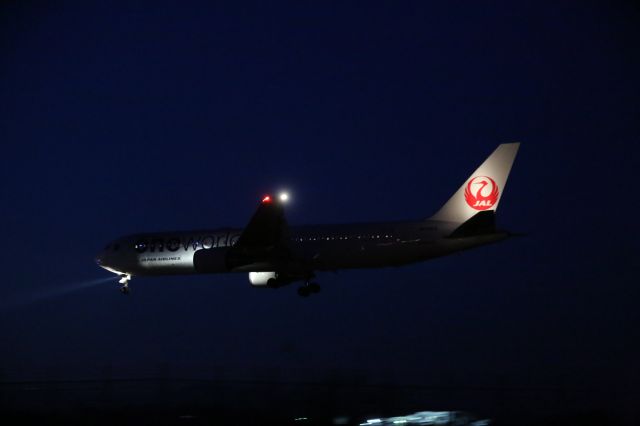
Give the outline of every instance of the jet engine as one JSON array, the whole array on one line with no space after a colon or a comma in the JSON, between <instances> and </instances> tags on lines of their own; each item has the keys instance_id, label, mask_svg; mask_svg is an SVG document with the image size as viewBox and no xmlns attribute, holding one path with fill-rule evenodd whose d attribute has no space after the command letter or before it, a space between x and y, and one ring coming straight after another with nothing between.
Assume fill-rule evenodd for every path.
<instances>
[{"instance_id":1,"label":"jet engine","mask_svg":"<svg viewBox=\"0 0 640 426\"><path fill-rule=\"evenodd\" d=\"M270 271L268 272L249 272L249 280L252 286L259 287L275 287L277 282L278 274L275 272Z\"/></svg>"}]
</instances>

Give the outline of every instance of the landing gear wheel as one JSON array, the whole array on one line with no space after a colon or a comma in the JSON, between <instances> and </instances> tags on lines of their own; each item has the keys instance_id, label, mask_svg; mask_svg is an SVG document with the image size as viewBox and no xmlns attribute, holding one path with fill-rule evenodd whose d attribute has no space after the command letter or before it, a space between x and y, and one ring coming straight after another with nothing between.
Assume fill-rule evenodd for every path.
<instances>
[{"instance_id":1,"label":"landing gear wheel","mask_svg":"<svg viewBox=\"0 0 640 426\"><path fill-rule=\"evenodd\" d=\"M307 287L311 293L318 293L321 291L321 287L317 283L313 282L309 284L308 285Z\"/></svg>"},{"instance_id":2,"label":"landing gear wheel","mask_svg":"<svg viewBox=\"0 0 640 426\"><path fill-rule=\"evenodd\" d=\"M307 297L310 295L310 291L307 285L302 287L299 287L297 291L298 291L299 296L303 297Z\"/></svg>"},{"instance_id":3,"label":"landing gear wheel","mask_svg":"<svg viewBox=\"0 0 640 426\"><path fill-rule=\"evenodd\" d=\"M130 291L128 284L131 279L131 275L127 274L122 274L120 277L119 283L121 284L120 291L123 295L128 295Z\"/></svg>"}]
</instances>

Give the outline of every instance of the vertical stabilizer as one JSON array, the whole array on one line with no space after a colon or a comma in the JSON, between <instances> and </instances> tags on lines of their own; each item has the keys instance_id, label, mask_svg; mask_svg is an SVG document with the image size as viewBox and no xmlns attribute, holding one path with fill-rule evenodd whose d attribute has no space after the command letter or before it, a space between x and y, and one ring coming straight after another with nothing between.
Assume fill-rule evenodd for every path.
<instances>
[{"instance_id":1,"label":"vertical stabilizer","mask_svg":"<svg viewBox=\"0 0 640 426\"><path fill-rule=\"evenodd\" d=\"M519 143L500 144L491 155L484 161L447 202L431 219L461 223L465 222L480 211L496 211L501 198L504 192L508 176L519 147Z\"/></svg>"}]
</instances>

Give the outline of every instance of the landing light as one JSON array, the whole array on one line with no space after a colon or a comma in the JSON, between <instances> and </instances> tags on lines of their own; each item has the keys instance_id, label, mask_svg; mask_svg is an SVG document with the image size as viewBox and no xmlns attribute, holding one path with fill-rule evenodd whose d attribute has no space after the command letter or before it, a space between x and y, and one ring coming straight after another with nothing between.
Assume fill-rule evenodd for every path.
<instances>
[{"instance_id":1,"label":"landing light","mask_svg":"<svg viewBox=\"0 0 640 426\"><path fill-rule=\"evenodd\" d=\"M281 194L280 192L279 199L283 202L287 202L289 199L289 194L286 192L282 192Z\"/></svg>"}]
</instances>

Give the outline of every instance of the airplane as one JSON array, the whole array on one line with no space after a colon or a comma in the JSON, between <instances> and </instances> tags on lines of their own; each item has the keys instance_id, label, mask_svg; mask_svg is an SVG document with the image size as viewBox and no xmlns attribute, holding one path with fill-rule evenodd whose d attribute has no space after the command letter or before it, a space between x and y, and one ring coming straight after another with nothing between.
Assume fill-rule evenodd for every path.
<instances>
[{"instance_id":1,"label":"airplane","mask_svg":"<svg viewBox=\"0 0 640 426\"><path fill-rule=\"evenodd\" d=\"M323 225L289 226L285 218L284 209L289 194L283 193L278 196L266 195L261 198L256 211L245 228L226 228L181 232L141 233L122 237L109 243L95 259L99 266L119 276L120 289L123 294L129 294L129 281L135 276L218 273L248 273L250 285L260 288L277 288L300 281L304 284L298 288L299 295L305 297L320 291L320 287L314 280L316 272L358 268L374 268L399 266L420 262L503 240L511 236L510 232L496 229L495 215L520 143L508 143L500 145L470 176L445 204L430 218L407 222L393 222Z\"/></svg>"}]
</instances>

